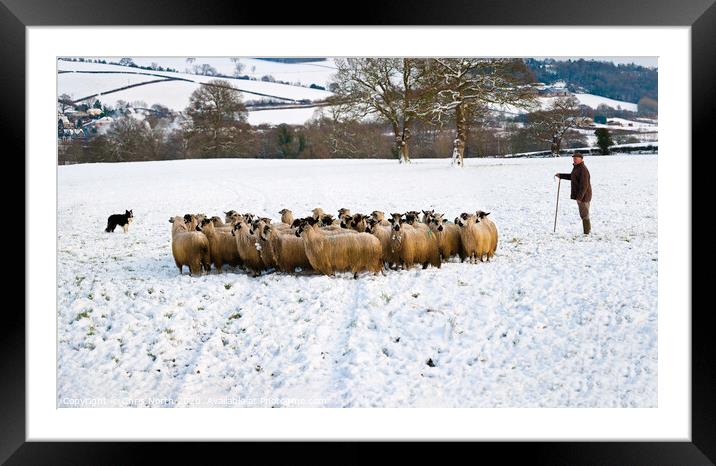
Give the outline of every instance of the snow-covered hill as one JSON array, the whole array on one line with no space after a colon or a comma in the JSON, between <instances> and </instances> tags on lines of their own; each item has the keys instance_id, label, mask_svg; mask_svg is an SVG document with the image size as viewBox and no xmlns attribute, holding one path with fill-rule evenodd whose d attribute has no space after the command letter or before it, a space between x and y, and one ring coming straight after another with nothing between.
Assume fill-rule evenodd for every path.
<instances>
[{"instance_id":1,"label":"snow-covered hill","mask_svg":"<svg viewBox=\"0 0 716 466\"><path fill-rule=\"evenodd\" d=\"M212 57L206 58L200 57L193 63L187 63L185 57L145 58L132 58L139 66L150 66L154 64L166 68L173 68L179 72L158 71L115 65L58 60L58 70L74 72L58 74L58 94L66 93L77 99L96 94L103 103L114 106L120 99L126 102L142 102L148 105L159 104L180 112L188 105L189 97L202 83L216 78L191 73L191 68L196 65L205 64L212 66L221 74L233 75L234 65L230 58ZM244 66L242 73L258 80L269 74L278 80L297 84L291 85L255 80L224 78L243 91L244 101L267 100L284 103L290 103L303 100L320 101L332 95L329 91L309 88L310 84L317 84L326 88L335 72L335 66L332 59L318 62L289 64L242 57L240 61ZM253 125L286 123L293 124L302 124L314 116L314 109L300 108L250 112L249 121ZM580 103L595 109L602 103L616 109L636 111L638 105L589 94L575 94ZM164 78L179 79L152 83L110 93L106 93L129 85L158 80ZM523 114L526 110L508 106L496 107L509 114ZM554 98L543 96L540 100L542 106L547 106ZM103 59L107 61L119 61L118 57Z\"/></svg>"},{"instance_id":2,"label":"snow-covered hill","mask_svg":"<svg viewBox=\"0 0 716 466\"><path fill-rule=\"evenodd\" d=\"M199 160L58 166L57 272L58 326L57 400L100 398L126 406L134 399L169 399L181 406L227 406L210 400L229 400L229 406L440 407L653 407L657 405L657 155L587 157L593 185L592 236L583 238L576 206L568 200L569 189L562 188L557 234L552 233L556 184L552 174L570 170L571 159L468 160L465 169L450 168L447 160L417 160L409 167L390 160ZM302 216L318 205L331 212L346 206L357 212L437 209L451 219L463 211L488 210L498 225L501 239L493 262L473 265L451 261L438 269L390 271L378 276L349 277L299 276L270 273L254 279L241 272L192 277L178 274L171 255L168 217L198 211L217 216L229 208L274 217L285 206ZM109 214L133 208L135 219L127 234L102 232Z\"/></svg>"},{"instance_id":3,"label":"snow-covered hill","mask_svg":"<svg viewBox=\"0 0 716 466\"><path fill-rule=\"evenodd\" d=\"M120 100L127 102L142 102L147 105L160 104L176 111L184 110L189 102L190 95L203 83L217 78L192 74L149 70L116 65L58 60L58 71L67 71L58 75L58 94L68 94L77 99L97 94L102 103L113 106ZM284 103L292 103L303 100L320 101L333 94L327 91L302 86L251 80L227 78L218 78L227 80L243 92L243 101L258 100L266 100ZM313 109L284 109L249 113L249 122L253 124L267 123L272 124L285 123L302 124L313 116ZM310 68L310 64L285 64L251 60L255 62L266 63L264 70L289 67ZM151 83L110 93L106 92L130 85L145 82L154 81L165 78L179 79ZM320 69L323 76L327 74L328 65L313 66ZM303 71L296 71L296 76L300 76Z\"/></svg>"}]
</instances>

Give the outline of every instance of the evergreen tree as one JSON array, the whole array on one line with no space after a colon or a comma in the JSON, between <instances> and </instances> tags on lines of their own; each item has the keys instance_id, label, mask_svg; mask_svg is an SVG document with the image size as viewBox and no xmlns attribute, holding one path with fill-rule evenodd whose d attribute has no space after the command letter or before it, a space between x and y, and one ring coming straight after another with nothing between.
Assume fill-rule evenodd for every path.
<instances>
[{"instance_id":1,"label":"evergreen tree","mask_svg":"<svg viewBox=\"0 0 716 466\"><path fill-rule=\"evenodd\" d=\"M604 128L599 128L594 132L597 137L597 144L601 151L604 156L610 154L609 147L614 144L608 129Z\"/></svg>"}]
</instances>

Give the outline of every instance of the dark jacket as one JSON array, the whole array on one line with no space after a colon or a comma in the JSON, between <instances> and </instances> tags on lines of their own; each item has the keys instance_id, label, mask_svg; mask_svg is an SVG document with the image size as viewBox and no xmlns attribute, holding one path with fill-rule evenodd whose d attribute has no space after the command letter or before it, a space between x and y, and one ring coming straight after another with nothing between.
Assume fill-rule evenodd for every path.
<instances>
[{"instance_id":1,"label":"dark jacket","mask_svg":"<svg viewBox=\"0 0 716 466\"><path fill-rule=\"evenodd\" d=\"M571 199L577 200L581 202L591 202L592 194L590 179L590 174L585 164L583 162L573 166L573 169L571 173L560 173L558 178L571 180Z\"/></svg>"}]
</instances>

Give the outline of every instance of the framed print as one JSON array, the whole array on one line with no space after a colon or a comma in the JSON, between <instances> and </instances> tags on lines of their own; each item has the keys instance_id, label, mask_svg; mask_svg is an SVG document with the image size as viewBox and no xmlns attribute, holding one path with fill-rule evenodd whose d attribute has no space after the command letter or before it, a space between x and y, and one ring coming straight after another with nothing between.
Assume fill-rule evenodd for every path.
<instances>
[{"instance_id":1,"label":"framed print","mask_svg":"<svg viewBox=\"0 0 716 466\"><path fill-rule=\"evenodd\" d=\"M410 9L361 7L340 25L317 24L309 8L294 6L260 26L266 8L206 3L200 8L188 2L83 6L68 2L3 2L1 11L6 98L2 113L8 138L25 156L25 315L9 314L3 330L3 384L2 459L10 464L49 462L54 458L87 458L87 462L135 462L144 451L125 442L288 440L480 440L479 448L496 450L507 440L532 461L563 464L595 463L710 464L716 458L711 350L705 310L692 304L692 221L693 151L707 151L707 115L713 104L715 7L708 1L644 5L637 2L461 5L423 3ZM172 444L142 444L167 450Z\"/></svg>"}]
</instances>

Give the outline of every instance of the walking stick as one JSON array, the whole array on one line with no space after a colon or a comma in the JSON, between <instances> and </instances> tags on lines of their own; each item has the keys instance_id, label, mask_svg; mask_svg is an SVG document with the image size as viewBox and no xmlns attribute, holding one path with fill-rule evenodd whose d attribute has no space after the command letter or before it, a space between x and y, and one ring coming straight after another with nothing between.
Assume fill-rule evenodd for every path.
<instances>
[{"instance_id":1,"label":"walking stick","mask_svg":"<svg viewBox=\"0 0 716 466\"><path fill-rule=\"evenodd\" d=\"M555 214L554 227L554 231L552 232L556 233L557 217L559 201L559 195L561 184L561 178L558 178L558 186L557 197Z\"/></svg>"}]
</instances>

